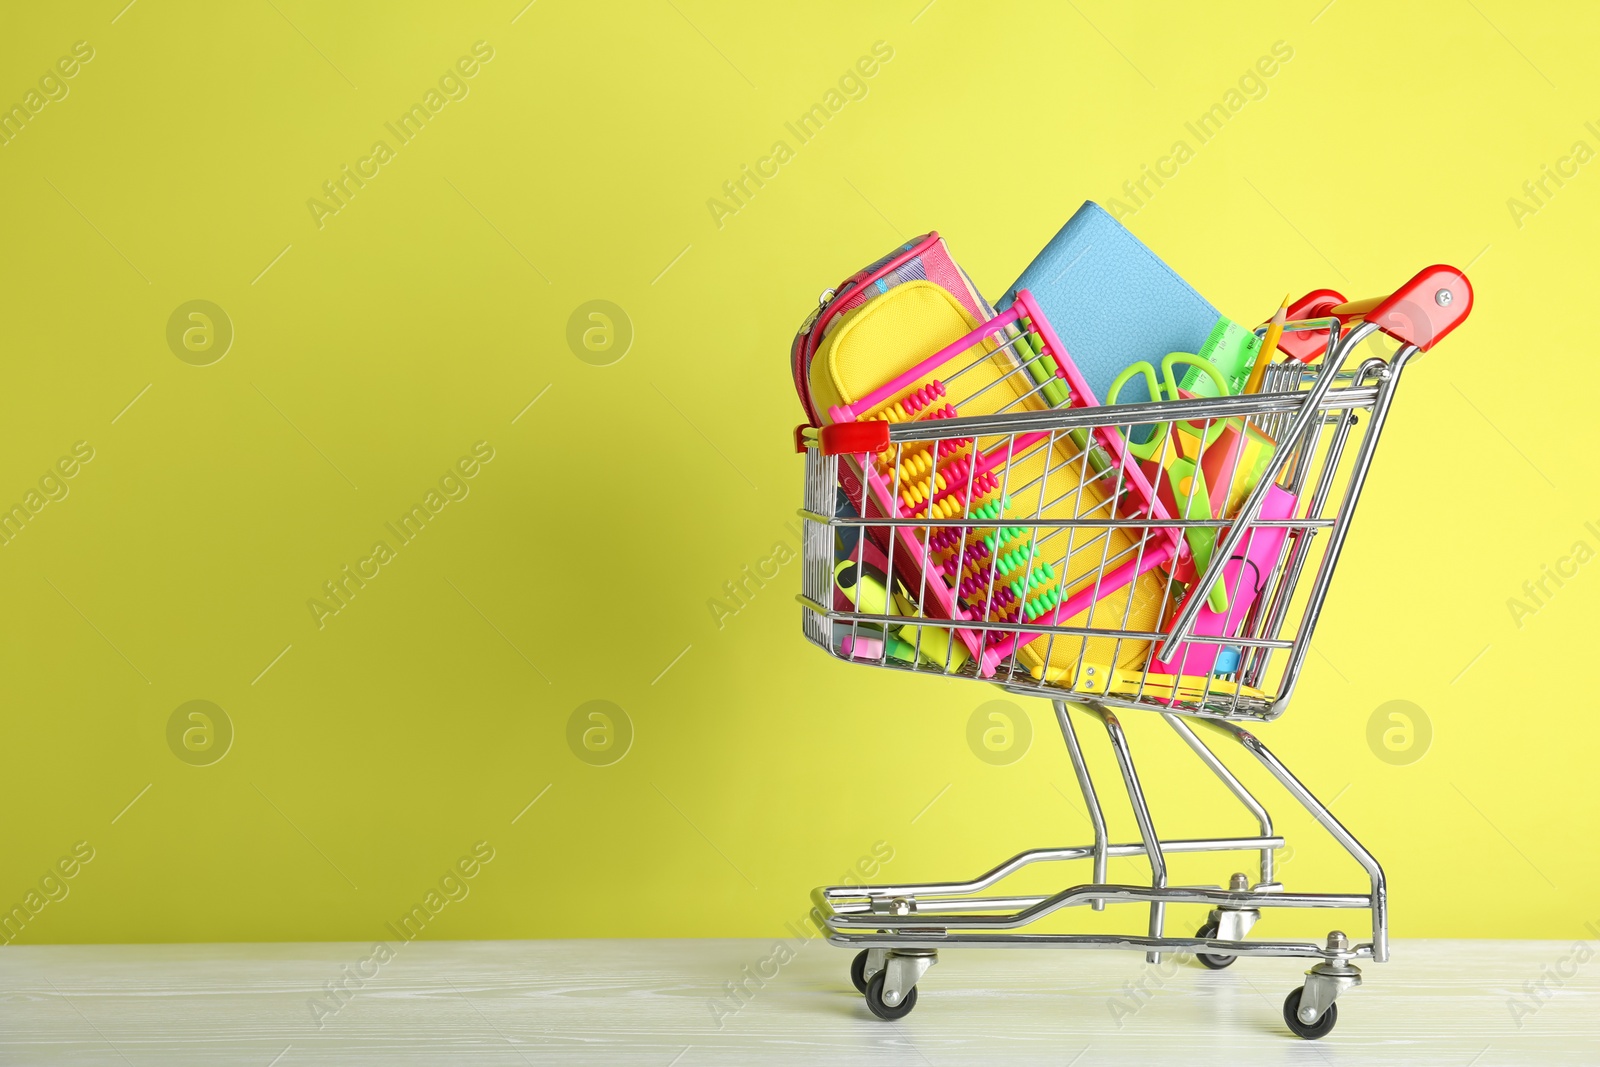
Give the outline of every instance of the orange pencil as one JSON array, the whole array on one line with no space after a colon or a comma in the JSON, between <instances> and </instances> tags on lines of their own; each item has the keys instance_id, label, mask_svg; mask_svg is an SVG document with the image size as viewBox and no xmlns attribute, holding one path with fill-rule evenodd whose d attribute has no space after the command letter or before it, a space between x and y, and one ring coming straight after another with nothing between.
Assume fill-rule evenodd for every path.
<instances>
[{"instance_id":1,"label":"orange pencil","mask_svg":"<svg viewBox=\"0 0 1600 1067\"><path fill-rule=\"evenodd\" d=\"M1287 292L1279 308L1272 317L1262 340L1248 379L1243 389L1243 394L1253 394L1258 392L1262 383L1266 367L1271 361L1283 332L1289 303L1290 296Z\"/></svg>"}]
</instances>

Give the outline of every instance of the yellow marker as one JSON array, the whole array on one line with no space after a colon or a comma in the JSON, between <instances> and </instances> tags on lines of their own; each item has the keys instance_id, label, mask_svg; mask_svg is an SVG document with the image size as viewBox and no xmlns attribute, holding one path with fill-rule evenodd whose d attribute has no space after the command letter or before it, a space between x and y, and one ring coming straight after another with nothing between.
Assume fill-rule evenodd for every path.
<instances>
[{"instance_id":1,"label":"yellow marker","mask_svg":"<svg viewBox=\"0 0 1600 1067\"><path fill-rule=\"evenodd\" d=\"M1243 394L1253 394L1259 392L1267 366L1271 361L1283 332L1290 296L1287 292L1281 305L1272 317L1262 340L1248 379L1243 389Z\"/></svg>"},{"instance_id":2,"label":"yellow marker","mask_svg":"<svg viewBox=\"0 0 1600 1067\"><path fill-rule=\"evenodd\" d=\"M873 575L858 565L855 560L846 559L837 566L835 572L835 583L862 614L885 615L896 615L896 606L881 582Z\"/></svg>"},{"instance_id":3,"label":"yellow marker","mask_svg":"<svg viewBox=\"0 0 1600 1067\"><path fill-rule=\"evenodd\" d=\"M914 649L919 648L923 661L943 671L956 672L971 658L964 644L958 639L954 639L950 630L942 627L904 625L898 631L898 637ZM901 615L915 617L920 614L913 603L897 592L896 599Z\"/></svg>"}]
</instances>

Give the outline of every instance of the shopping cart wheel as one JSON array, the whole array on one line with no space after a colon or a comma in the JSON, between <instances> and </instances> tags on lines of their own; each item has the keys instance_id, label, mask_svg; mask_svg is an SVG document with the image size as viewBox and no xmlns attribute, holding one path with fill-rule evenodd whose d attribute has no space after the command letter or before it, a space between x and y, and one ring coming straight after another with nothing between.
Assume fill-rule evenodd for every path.
<instances>
[{"instance_id":1,"label":"shopping cart wheel","mask_svg":"<svg viewBox=\"0 0 1600 1067\"><path fill-rule=\"evenodd\" d=\"M882 1019L892 1021L900 1019L908 1015L917 1002L917 990L914 986L907 991L901 1002L891 1007L883 1002L883 996L886 971L880 971L871 978L865 990L865 997L867 1005L874 1015Z\"/></svg>"},{"instance_id":2,"label":"shopping cart wheel","mask_svg":"<svg viewBox=\"0 0 1600 1067\"><path fill-rule=\"evenodd\" d=\"M1232 965L1239 957L1231 955L1197 952L1196 956L1200 963L1209 969L1220 970ZM1208 923L1197 930L1195 937L1203 939L1211 939L1218 936L1218 925L1214 923Z\"/></svg>"},{"instance_id":3,"label":"shopping cart wheel","mask_svg":"<svg viewBox=\"0 0 1600 1067\"><path fill-rule=\"evenodd\" d=\"M1286 997L1283 1007L1283 1016L1287 1026L1296 1035L1307 1040L1314 1040L1325 1036L1332 1031L1337 1021L1338 1013L1336 1004L1330 1004L1324 1014L1315 1022L1308 1024L1299 1019L1299 1012L1304 986L1294 990Z\"/></svg>"},{"instance_id":4,"label":"shopping cart wheel","mask_svg":"<svg viewBox=\"0 0 1600 1067\"><path fill-rule=\"evenodd\" d=\"M868 987L868 981L866 977L866 969L870 950L863 949L853 958L850 968L850 977L854 986L859 993L866 994Z\"/></svg>"}]
</instances>

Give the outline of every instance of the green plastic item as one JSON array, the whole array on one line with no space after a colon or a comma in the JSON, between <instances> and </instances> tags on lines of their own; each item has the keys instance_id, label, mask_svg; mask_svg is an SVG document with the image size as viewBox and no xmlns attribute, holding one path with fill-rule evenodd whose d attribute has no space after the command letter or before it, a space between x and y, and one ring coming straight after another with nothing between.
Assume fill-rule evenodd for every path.
<instances>
[{"instance_id":1,"label":"green plastic item","mask_svg":"<svg viewBox=\"0 0 1600 1067\"><path fill-rule=\"evenodd\" d=\"M1222 316L1217 322L1197 356L1220 372L1227 385L1226 395L1238 395L1246 382L1258 351L1261 339L1252 331ZM1220 395L1217 381L1198 367L1192 367L1178 384L1181 389L1195 396L1215 397Z\"/></svg>"},{"instance_id":2,"label":"green plastic item","mask_svg":"<svg viewBox=\"0 0 1600 1067\"><path fill-rule=\"evenodd\" d=\"M885 635L885 652L889 657L903 662L913 663L917 660L916 650L912 645L901 639L898 633Z\"/></svg>"},{"instance_id":3,"label":"green plastic item","mask_svg":"<svg viewBox=\"0 0 1600 1067\"><path fill-rule=\"evenodd\" d=\"M1024 331L1016 339L1015 349L1035 384L1042 386L1041 392L1047 403L1053 408L1061 406L1067 402L1069 394L1067 386L1057 375L1050 361L1044 358L1042 339L1034 328L1030 319L1023 318L1020 323Z\"/></svg>"},{"instance_id":4,"label":"green plastic item","mask_svg":"<svg viewBox=\"0 0 1600 1067\"><path fill-rule=\"evenodd\" d=\"M1191 459L1179 458L1170 461L1167 472L1172 481L1173 496L1180 510L1180 517L1186 520L1208 520L1214 518L1211 512L1208 491L1202 470ZM1202 575L1209 566L1219 531L1215 528L1197 528L1186 529L1186 537L1191 546L1196 572ZM1216 613L1226 613L1229 603L1225 582L1219 578L1208 592L1208 604Z\"/></svg>"},{"instance_id":5,"label":"green plastic item","mask_svg":"<svg viewBox=\"0 0 1600 1067\"><path fill-rule=\"evenodd\" d=\"M1127 439L1125 446L1129 454L1142 461L1162 463L1183 520L1212 520L1209 491L1201 467L1192 460L1180 457L1167 437L1172 423L1161 423L1154 427L1149 438L1142 443ZM1191 368L1184 378L1199 374L1214 390L1207 395L1217 396L1224 385L1221 371L1215 364L1190 354L1173 352L1162 359L1160 380L1154 366L1146 360L1132 364L1115 378L1108 390L1107 405L1114 405L1127 382L1138 376L1144 379L1149 395L1154 399L1168 401L1177 399L1178 385L1175 368L1184 364ZM1209 564L1216 540L1216 528L1196 527L1184 531L1198 569L1202 574ZM1198 438L1201 451L1213 443L1227 428L1225 420L1211 420L1199 427L1186 423L1181 424L1188 433ZM1208 592L1208 604L1218 613L1227 612L1229 603L1224 582L1219 579Z\"/></svg>"}]
</instances>

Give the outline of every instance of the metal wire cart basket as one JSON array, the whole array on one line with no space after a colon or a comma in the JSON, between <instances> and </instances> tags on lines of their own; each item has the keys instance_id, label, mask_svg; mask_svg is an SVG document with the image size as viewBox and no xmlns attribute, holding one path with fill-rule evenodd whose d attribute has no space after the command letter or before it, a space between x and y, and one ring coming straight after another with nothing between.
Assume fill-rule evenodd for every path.
<instances>
[{"instance_id":1,"label":"metal wire cart basket","mask_svg":"<svg viewBox=\"0 0 1600 1067\"><path fill-rule=\"evenodd\" d=\"M1024 290L1013 306L856 404L833 408L827 427L798 429L795 444L805 454L803 624L804 636L834 657L884 669L967 678L1050 699L1095 832L1092 844L1027 850L966 881L822 887L814 891L815 915L831 943L856 949L851 978L879 1018L899 1019L914 1007L919 982L944 948L960 946L1134 949L1158 963L1162 953L1189 952L1214 969L1243 956L1307 957L1317 961L1283 1005L1285 1022L1299 1037L1321 1037L1335 1026L1337 997L1362 981L1357 961L1388 959L1386 885L1381 865L1251 731L1289 705L1403 370L1469 314L1473 291L1461 271L1434 265L1386 298L1351 303L1327 290L1296 301L1260 393L1174 399L1147 366L1151 403L1097 405L1043 315ZM1158 714L1257 821L1259 835L1178 840L1159 838L1119 716L1124 708ZM1371 883L1365 893L1293 892L1278 883L1274 860L1283 843L1266 808L1212 751L1200 734L1241 745L1362 867ZM1133 843L1111 843L1073 718L1104 726L1140 833ZM1335 929L1322 942L1246 939L1265 908L1362 909L1371 915L1371 940L1353 940ZM1027 928L1067 908L1148 905L1145 927L1119 935L1027 932ZM1257 852L1260 868L1219 885L1169 885L1168 856L1211 852ZM1093 879L1047 895L984 895L1025 866L1089 860ZM1168 936L1163 915L1168 904L1209 906L1209 918L1193 936ZM1108 882L1111 857L1147 859L1149 884Z\"/></svg>"}]
</instances>

